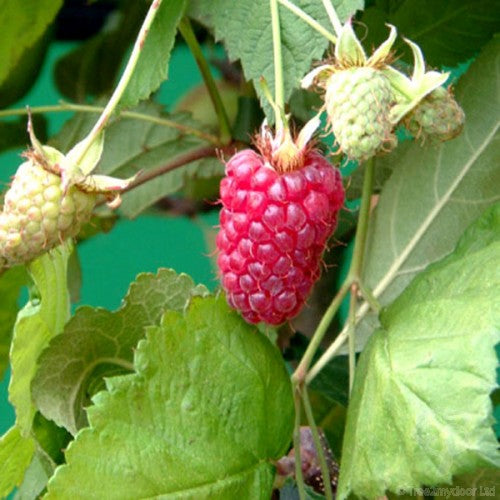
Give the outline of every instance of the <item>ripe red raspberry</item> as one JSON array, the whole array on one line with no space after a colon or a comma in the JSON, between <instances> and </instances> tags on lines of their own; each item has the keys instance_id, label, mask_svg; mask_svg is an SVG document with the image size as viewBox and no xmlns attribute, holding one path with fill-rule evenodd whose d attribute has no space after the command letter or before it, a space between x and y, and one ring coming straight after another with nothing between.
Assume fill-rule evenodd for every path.
<instances>
[{"instance_id":1,"label":"ripe red raspberry","mask_svg":"<svg viewBox=\"0 0 500 500\"><path fill-rule=\"evenodd\" d=\"M251 323L263 322L277 325L296 315L304 304L314 282L319 278L321 258L327 240L336 226L338 212L344 201L344 192L339 171L331 166L325 158L315 151L305 151L301 168L280 173L261 155L251 150L243 150L234 155L226 165L226 177L221 181L220 194L223 207L220 213L220 230L216 241L219 252L218 263L223 288L226 292L229 304L240 311L244 318Z\"/></svg>"}]
</instances>

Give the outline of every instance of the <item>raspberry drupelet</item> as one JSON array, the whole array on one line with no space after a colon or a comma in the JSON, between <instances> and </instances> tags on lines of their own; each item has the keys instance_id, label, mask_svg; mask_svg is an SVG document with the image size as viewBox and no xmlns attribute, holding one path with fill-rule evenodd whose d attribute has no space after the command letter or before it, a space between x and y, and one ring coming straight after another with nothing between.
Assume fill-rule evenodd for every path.
<instances>
[{"instance_id":1,"label":"raspberry drupelet","mask_svg":"<svg viewBox=\"0 0 500 500\"><path fill-rule=\"evenodd\" d=\"M338 213L344 202L344 191L340 173L319 152L305 148L293 168L284 171L274 164L271 154L267 154L264 147L261 154L249 149L238 152L226 163L226 177L221 181L220 192L222 207L220 214L220 229L216 241L219 252L218 261L222 284L230 305L240 311L245 320L251 323L263 322L273 325L278 325L295 316L303 306L313 285L320 275L321 258L328 239L336 227Z\"/></svg>"}]
</instances>

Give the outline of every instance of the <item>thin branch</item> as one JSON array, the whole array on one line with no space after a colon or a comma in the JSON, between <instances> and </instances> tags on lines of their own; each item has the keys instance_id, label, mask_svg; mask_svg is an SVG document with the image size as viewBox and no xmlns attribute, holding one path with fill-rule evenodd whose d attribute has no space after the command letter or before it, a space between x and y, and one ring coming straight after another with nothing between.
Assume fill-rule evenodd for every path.
<instances>
[{"instance_id":1,"label":"thin branch","mask_svg":"<svg viewBox=\"0 0 500 500\"><path fill-rule=\"evenodd\" d=\"M141 54L152 24L161 5L162 0L153 0L141 27L125 69L110 99L95 125L83 141L84 145L75 160L75 165L79 164L85 156L91 146L102 132L123 95L132 77Z\"/></svg>"},{"instance_id":2,"label":"thin branch","mask_svg":"<svg viewBox=\"0 0 500 500\"><path fill-rule=\"evenodd\" d=\"M192 162L203 158L216 157L220 149L209 146L203 146L205 147L198 148L178 157L171 162L146 172L138 176L135 181L130 184L120 192L123 193L130 191L154 179L155 178L165 174L176 169L184 166ZM97 204L101 205L105 203L105 198Z\"/></svg>"},{"instance_id":3,"label":"thin branch","mask_svg":"<svg viewBox=\"0 0 500 500\"><path fill-rule=\"evenodd\" d=\"M301 9L288 0L277 0L279 3L288 9L308 24L314 29L331 42L331 43L336 44L337 40L336 36L331 33L323 27L323 26Z\"/></svg>"},{"instance_id":4,"label":"thin branch","mask_svg":"<svg viewBox=\"0 0 500 500\"><path fill-rule=\"evenodd\" d=\"M314 443L320 464L323 481L325 496L327 500L333 500L333 494L331 486L331 480L327 461L323 445L322 445L319 433L314 417L312 408L308 394L307 387L302 387L302 400L308 423L310 427Z\"/></svg>"},{"instance_id":5,"label":"thin branch","mask_svg":"<svg viewBox=\"0 0 500 500\"><path fill-rule=\"evenodd\" d=\"M328 15L334 29L338 37L339 36L340 36L342 29L342 24L334 7L330 0L322 0L323 2L324 7Z\"/></svg>"},{"instance_id":6,"label":"thin branch","mask_svg":"<svg viewBox=\"0 0 500 500\"><path fill-rule=\"evenodd\" d=\"M216 136L206 133L195 128L168 119L132 111L121 111L116 117L130 118L153 123L158 125L176 129L185 134L194 136L211 143L215 145L221 145L220 141ZM98 114L103 112L105 108L101 106L84 105L61 102L63 103L56 105L41 106L26 108L19 108L0 111L0 117L6 117L32 114L55 113L71 111L85 113L94 113Z\"/></svg>"},{"instance_id":7,"label":"thin branch","mask_svg":"<svg viewBox=\"0 0 500 500\"><path fill-rule=\"evenodd\" d=\"M215 81L212 75L208 64L205 58L188 18L183 18L179 25L179 29L195 60L205 83L207 89L219 122L220 140L221 144L228 144L231 140L231 129L228 116Z\"/></svg>"}]
</instances>

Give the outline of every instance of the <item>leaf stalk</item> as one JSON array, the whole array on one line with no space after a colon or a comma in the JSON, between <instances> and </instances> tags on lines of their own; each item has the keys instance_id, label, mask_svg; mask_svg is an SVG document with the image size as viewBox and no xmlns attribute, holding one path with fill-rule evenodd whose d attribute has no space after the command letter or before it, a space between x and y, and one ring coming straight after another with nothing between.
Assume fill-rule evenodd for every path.
<instances>
[{"instance_id":1,"label":"leaf stalk","mask_svg":"<svg viewBox=\"0 0 500 500\"><path fill-rule=\"evenodd\" d=\"M141 54L151 26L154 20L163 0L153 0L142 25L136 40L131 54L124 71L111 97L93 128L84 140L84 144L75 160L77 166L83 159L92 145L96 140L107 124L125 91L127 86L131 79Z\"/></svg>"},{"instance_id":2,"label":"leaf stalk","mask_svg":"<svg viewBox=\"0 0 500 500\"><path fill-rule=\"evenodd\" d=\"M197 64L207 89L219 123L220 141L223 145L229 144L232 138L231 129L228 116L215 81L211 72L207 61L197 40L191 24L188 18L184 17L179 24L179 29Z\"/></svg>"}]
</instances>

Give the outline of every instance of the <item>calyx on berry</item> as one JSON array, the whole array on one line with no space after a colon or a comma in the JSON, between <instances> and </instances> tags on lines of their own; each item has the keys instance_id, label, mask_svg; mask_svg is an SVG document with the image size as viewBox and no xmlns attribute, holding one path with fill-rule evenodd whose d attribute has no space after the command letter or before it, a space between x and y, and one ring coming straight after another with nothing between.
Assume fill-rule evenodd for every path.
<instances>
[{"instance_id":1,"label":"calyx on berry","mask_svg":"<svg viewBox=\"0 0 500 500\"><path fill-rule=\"evenodd\" d=\"M397 124L408 113L417 106L420 101L434 90L443 85L449 77L449 73L444 73L436 71L426 71L424 58L421 50L418 45L406 38L405 41L410 47L414 56L414 66L413 73L411 78L391 66L387 66L384 71L391 84L396 97L396 104L391 108L390 119L393 124Z\"/></svg>"}]
</instances>

